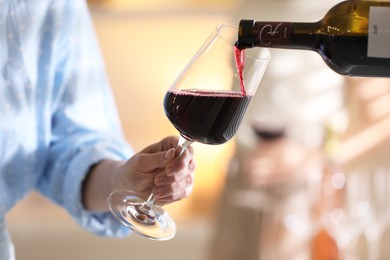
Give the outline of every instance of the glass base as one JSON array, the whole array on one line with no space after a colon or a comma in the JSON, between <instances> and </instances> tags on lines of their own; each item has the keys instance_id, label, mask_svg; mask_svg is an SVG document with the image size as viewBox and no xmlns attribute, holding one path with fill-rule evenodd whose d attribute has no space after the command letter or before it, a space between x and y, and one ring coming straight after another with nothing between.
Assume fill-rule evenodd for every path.
<instances>
[{"instance_id":1,"label":"glass base","mask_svg":"<svg viewBox=\"0 0 390 260\"><path fill-rule=\"evenodd\" d=\"M160 241L172 239L176 233L176 226L174 221L164 209L157 205L145 206L144 203L145 201L130 191L113 191L108 198L108 204L110 209L114 216L126 226L136 233L151 239Z\"/></svg>"}]
</instances>

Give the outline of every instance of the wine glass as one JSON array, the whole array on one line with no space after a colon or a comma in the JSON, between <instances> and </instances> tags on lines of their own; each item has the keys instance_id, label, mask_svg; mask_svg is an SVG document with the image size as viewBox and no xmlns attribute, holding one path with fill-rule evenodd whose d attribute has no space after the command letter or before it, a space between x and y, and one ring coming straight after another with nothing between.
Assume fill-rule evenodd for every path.
<instances>
[{"instance_id":1,"label":"wine glass","mask_svg":"<svg viewBox=\"0 0 390 260\"><path fill-rule=\"evenodd\" d=\"M245 111L257 89L270 58L270 50L263 48L256 48L244 50L239 50L235 45L238 38L238 29L231 25L223 24L218 25L171 86L167 92L164 101L164 109L169 120L180 133L180 137L178 145L181 149L180 155L191 143L196 142L207 144L223 144L232 138L236 132L244 115ZM114 191L109 198L109 206L114 215L125 225L137 233L155 240L167 240L173 238L176 232L176 227L175 223L166 211L158 205L154 205L154 197L152 193L146 202L130 191Z\"/></svg>"}]
</instances>

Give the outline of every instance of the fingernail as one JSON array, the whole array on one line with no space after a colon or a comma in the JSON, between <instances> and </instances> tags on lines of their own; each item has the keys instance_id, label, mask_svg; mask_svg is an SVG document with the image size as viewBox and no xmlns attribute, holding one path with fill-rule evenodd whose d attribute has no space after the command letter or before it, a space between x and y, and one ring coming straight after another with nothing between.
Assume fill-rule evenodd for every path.
<instances>
[{"instance_id":1,"label":"fingernail","mask_svg":"<svg viewBox=\"0 0 390 260\"><path fill-rule=\"evenodd\" d=\"M188 168L190 171L194 171L196 167L194 162L192 161L191 161L188 166Z\"/></svg>"},{"instance_id":2,"label":"fingernail","mask_svg":"<svg viewBox=\"0 0 390 260\"><path fill-rule=\"evenodd\" d=\"M164 153L163 158L167 160L173 158L173 157L175 153L175 149L173 148L170 149Z\"/></svg>"}]
</instances>

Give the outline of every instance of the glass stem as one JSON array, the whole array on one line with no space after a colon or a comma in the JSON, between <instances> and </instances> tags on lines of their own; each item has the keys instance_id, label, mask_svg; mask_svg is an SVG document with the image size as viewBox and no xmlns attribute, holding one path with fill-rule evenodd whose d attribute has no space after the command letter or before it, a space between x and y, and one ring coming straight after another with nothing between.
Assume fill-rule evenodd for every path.
<instances>
[{"instance_id":1,"label":"glass stem","mask_svg":"<svg viewBox=\"0 0 390 260\"><path fill-rule=\"evenodd\" d=\"M143 206L146 207L151 208L154 203L155 199L154 195L155 194L151 193L148 198L145 202Z\"/></svg>"},{"instance_id":2,"label":"glass stem","mask_svg":"<svg viewBox=\"0 0 390 260\"><path fill-rule=\"evenodd\" d=\"M139 208L139 210L143 213L147 215L151 218L154 218L155 216L154 212L152 208L155 200L153 193L151 193L146 201L141 204Z\"/></svg>"},{"instance_id":3,"label":"glass stem","mask_svg":"<svg viewBox=\"0 0 390 260\"><path fill-rule=\"evenodd\" d=\"M181 147L181 150L178 156L182 155L183 153L193 142L181 136L180 136L177 146L177 147Z\"/></svg>"},{"instance_id":4,"label":"glass stem","mask_svg":"<svg viewBox=\"0 0 390 260\"><path fill-rule=\"evenodd\" d=\"M155 198L153 193L151 193L146 201L142 204L140 208L146 213L148 213L150 212L155 201ZM178 156L181 156L183 153L193 142L186 139L181 136L180 137L176 148L181 147L181 150Z\"/></svg>"}]
</instances>

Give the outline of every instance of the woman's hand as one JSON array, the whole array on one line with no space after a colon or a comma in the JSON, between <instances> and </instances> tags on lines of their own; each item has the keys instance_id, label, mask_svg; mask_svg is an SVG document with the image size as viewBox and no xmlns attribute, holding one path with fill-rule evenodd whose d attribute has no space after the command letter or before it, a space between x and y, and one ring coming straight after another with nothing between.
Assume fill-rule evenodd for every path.
<instances>
[{"instance_id":1,"label":"woman's hand","mask_svg":"<svg viewBox=\"0 0 390 260\"><path fill-rule=\"evenodd\" d=\"M126 161L118 161L106 160L101 162L92 168L84 184L83 201L86 209L96 211L104 211L108 210L106 199L113 190L129 190L134 192L145 199L153 192L157 204L165 204L180 200L189 196L193 189L195 164L193 156L194 150L190 146L179 156L181 148L177 146L178 138L173 136L169 136L160 141L145 148Z\"/></svg>"},{"instance_id":2,"label":"woman's hand","mask_svg":"<svg viewBox=\"0 0 390 260\"><path fill-rule=\"evenodd\" d=\"M194 150L189 146L184 153L178 156L181 150L180 146L177 149L178 138L174 137L168 137L158 142L147 147L129 159L123 166L119 174L118 189L130 190L137 193L140 197L147 198L152 191L158 203L168 203L188 197L192 191L194 179L194 174L195 164L193 156Z\"/></svg>"}]
</instances>

